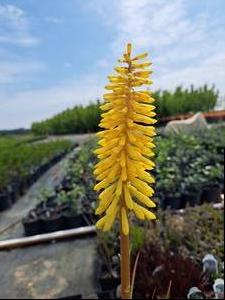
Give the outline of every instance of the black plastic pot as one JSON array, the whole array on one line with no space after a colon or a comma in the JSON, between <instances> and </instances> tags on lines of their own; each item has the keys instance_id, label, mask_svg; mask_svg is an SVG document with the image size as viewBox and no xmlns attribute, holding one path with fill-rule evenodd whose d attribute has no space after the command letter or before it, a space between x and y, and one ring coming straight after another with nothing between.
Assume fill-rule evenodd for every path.
<instances>
[{"instance_id":1,"label":"black plastic pot","mask_svg":"<svg viewBox=\"0 0 225 300\"><path fill-rule=\"evenodd\" d=\"M46 172L48 168L47 164L43 164L42 166L41 164L40 171L40 175L42 175Z\"/></svg>"},{"instance_id":2,"label":"black plastic pot","mask_svg":"<svg viewBox=\"0 0 225 300\"><path fill-rule=\"evenodd\" d=\"M53 232L61 230L64 230L65 228L64 222L64 218L61 214L57 214L57 215L47 218L44 216L41 217L43 224L43 231L46 233Z\"/></svg>"},{"instance_id":3,"label":"black plastic pot","mask_svg":"<svg viewBox=\"0 0 225 300\"><path fill-rule=\"evenodd\" d=\"M219 185L207 185L203 187L201 199L201 203L208 202L206 203L215 202L213 203L222 201L221 200L221 189Z\"/></svg>"},{"instance_id":4,"label":"black plastic pot","mask_svg":"<svg viewBox=\"0 0 225 300\"><path fill-rule=\"evenodd\" d=\"M115 293L117 293L113 290L108 290L110 291L105 291L99 292L97 293L98 299L115 299Z\"/></svg>"},{"instance_id":5,"label":"black plastic pot","mask_svg":"<svg viewBox=\"0 0 225 300\"><path fill-rule=\"evenodd\" d=\"M166 208L168 207L172 209L180 209L181 207L181 199L180 197L166 196L164 200L164 202L163 207Z\"/></svg>"},{"instance_id":6,"label":"black plastic pot","mask_svg":"<svg viewBox=\"0 0 225 300\"><path fill-rule=\"evenodd\" d=\"M10 195L12 203L15 203L18 199L20 195L20 188L18 183L14 182L15 183L12 183L9 189L10 191Z\"/></svg>"},{"instance_id":7,"label":"black plastic pot","mask_svg":"<svg viewBox=\"0 0 225 300\"><path fill-rule=\"evenodd\" d=\"M46 210L45 201L42 201L36 205L35 209L34 209L37 215L40 215L41 214Z\"/></svg>"},{"instance_id":8,"label":"black plastic pot","mask_svg":"<svg viewBox=\"0 0 225 300\"><path fill-rule=\"evenodd\" d=\"M57 156L54 156L51 161L52 165L56 164L58 161Z\"/></svg>"},{"instance_id":9,"label":"black plastic pot","mask_svg":"<svg viewBox=\"0 0 225 300\"><path fill-rule=\"evenodd\" d=\"M18 194L16 192L12 191L9 192L9 193L12 204L14 204L18 198Z\"/></svg>"},{"instance_id":10,"label":"black plastic pot","mask_svg":"<svg viewBox=\"0 0 225 300\"><path fill-rule=\"evenodd\" d=\"M62 184L58 184L55 188L55 192L58 194L63 191L63 189L61 185Z\"/></svg>"},{"instance_id":11,"label":"black plastic pot","mask_svg":"<svg viewBox=\"0 0 225 300\"><path fill-rule=\"evenodd\" d=\"M32 179L30 174L29 174L26 179L28 187L30 187L32 184Z\"/></svg>"},{"instance_id":12,"label":"black plastic pot","mask_svg":"<svg viewBox=\"0 0 225 300\"><path fill-rule=\"evenodd\" d=\"M38 171L39 173L38 169L33 175L32 173L32 180L33 184L38 180L39 176Z\"/></svg>"},{"instance_id":13,"label":"black plastic pot","mask_svg":"<svg viewBox=\"0 0 225 300\"><path fill-rule=\"evenodd\" d=\"M182 193L181 198L181 208L185 208L187 205L192 206L194 206L200 204L201 193L199 192L184 192L186 193Z\"/></svg>"},{"instance_id":14,"label":"black plastic pot","mask_svg":"<svg viewBox=\"0 0 225 300\"><path fill-rule=\"evenodd\" d=\"M160 192L156 192L153 198L154 201L157 205L158 206L163 209L165 209L165 199L164 195Z\"/></svg>"},{"instance_id":15,"label":"black plastic pot","mask_svg":"<svg viewBox=\"0 0 225 300\"><path fill-rule=\"evenodd\" d=\"M114 278L109 276L109 274L106 274L106 276L103 274L99 279L99 281L101 288L102 291L111 291L117 288L117 287L120 283L120 278Z\"/></svg>"},{"instance_id":16,"label":"black plastic pot","mask_svg":"<svg viewBox=\"0 0 225 300\"><path fill-rule=\"evenodd\" d=\"M29 236L41 234L43 233L43 225L42 220L38 218L36 219L32 219L28 217L28 218L23 219L22 223L24 228L25 234L27 236Z\"/></svg>"},{"instance_id":17,"label":"black plastic pot","mask_svg":"<svg viewBox=\"0 0 225 300\"><path fill-rule=\"evenodd\" d=\"M29 186L31 186L36 182L38 178L37 173L37 171L33 172L31 172L28 176L27 181Z\"/></svg>"},{"instance_id":18,"label":"black plastic pot","mask_svg":"<svg viewBox=\"0 0 225 300\"><path fill-rule=\"evenodd\" d=\"M19 187L19 191L20 195L24 195L28 187L27 181L24 179L20 182Z\"/></svg>"},{"instance_id":19,"label":"black plastic pot","mask_svg":"<svg viewBox=\"0 0 225 300\"><path fill-rule=\"evenodd\" d=\"M223 154L224 153L224 149L225 149L223 146L218 146L217 149L217 153L219 154Z\"/></svg>"},{"instance_id":20,"label":"black plastic pot","mask_svg":"<svg viewBox=\"0 0 225 300\"><path fill-rule=\"evenodd\" d=\"M92 225L97 219L95 214L88 213L84 213L83 216L84 221L85 225L84 226Z\"/></svg>"},{"instance_id":21,"label":"black plastic pot","mask_svg":"<svg viewBox=\"0 0 225 300\"><path fill-rule=\"evenodd\" d=\"M41 166L37 168L35 175L36 181L42 174L42 167Z\"/></svg>"},{"instance_id":22,"label":"black plastic pot","mask_svg":"<svg viewBox=\"0 0 225 300\"><path fill-rule=\"evenodd\" d=\"M51 208L51 207L55 207L57 205L56 200L56 196L51 196L47 198L47 200L45 204L46 204L46 207Z\"/></svg>"},{"instance_id":23,"label":"black plastic pot","mask_svg":"<svg viewBox=\"0 0 225 300\"><path fill-rule=\"evenodd\" d=\"M58 298L56 299L65 300L80 299L83 299L81 294L77 294L77 295L60 298Z\"/></svg>"},{"instance_id":24,"label":"black plastic pot","mask_svg":"<svg viewBox=\"0 0 225 300\"><path fill-rule=\"evenodd\" d=\"M8 193L6 192L1 194L0 195L0 211L3 211L10 208L12 206L12 202Z\"/></svg>"},{"instance_id":25,"label":"black plastic pot","mask_svg":"<svg viewBox=\"0 0 225 300\"><path fill-rule=\"evenodd\" d=\"M67 212L63 214L64 222L66 230L67 229L77 228L82 227L87 225L87 224L84 219L82 214L75 215L69 212Z\"/></svg>"},{"instance_id":26,"label":"black plastic pot","mask_svg":"<svg viewBox=\"0 0 225 300\"><path fill-rule=\"evenodd\" d=\"M61 184L62 189L66 192L70 191L72 188L72 184L70 179L65 179L67 178L63 179L62 183Z\"/></svg>"}]
</instances>

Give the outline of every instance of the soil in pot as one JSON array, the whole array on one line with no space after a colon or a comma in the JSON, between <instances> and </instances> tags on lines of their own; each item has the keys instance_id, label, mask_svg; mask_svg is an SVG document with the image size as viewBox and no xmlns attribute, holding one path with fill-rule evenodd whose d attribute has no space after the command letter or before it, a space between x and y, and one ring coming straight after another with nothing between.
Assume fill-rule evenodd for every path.
<instances>
[{"instance_id":1,"label":"soil in pot","mask_svg":"<svg viewBox=\"0 0 225 300\"><path fill-rule=\"evenodd\" d=\"M48 216L48 212L43 216L42 215L41 219L43 222L43 231L46 233L53 232L66 229L65 228L64 222L64 218L61 213L56 213L49 215Z\"/></svg>"},{"instance_id":2,"label":"soil in pot","mask_svg":"<svg viewBox=\"0 0 225 300\"><path fill-rule=\"evenodd\" d=\"M172 209L180 209L181 207L181 201L180 197L172 196L166 196L164 200L164 204L163 205L165 208L170 207Z\"/></svg>"},{"instance_id":3,"label":"soil in pot","mask_svg":"<svg viewBox=\"0 0 225 300\"><path fill-rule=\"evenodd\" d=\"M1 193L0 191L0 211L3 211L10 208L12 206L12 202L10 196L8 192L5 191Z\"/></svg>"},{"instance_id":4,"label":"soil in pot","mask_svg":"<svg viewBox=\"0 0 225 300\"><path fill-rule=\"evenodd\" d=\"M181 208L185 208L187 205L192 206L198 205L200 203L201 193L199 192L186 192L181 195Z\"/></svg>"},{"instance_id":5,"label":"soil in pot","mask_svg":"<svg viewBox=\"0 0 225 300\"><path fill-rule=\"evenodd\" d=\"M214 203L222 201L221 200L221 187L220 189L219 185L207 185L203 187L201 199L201 203L208 202L206 203L214 202Z\"/></svg>"}]
</instances>

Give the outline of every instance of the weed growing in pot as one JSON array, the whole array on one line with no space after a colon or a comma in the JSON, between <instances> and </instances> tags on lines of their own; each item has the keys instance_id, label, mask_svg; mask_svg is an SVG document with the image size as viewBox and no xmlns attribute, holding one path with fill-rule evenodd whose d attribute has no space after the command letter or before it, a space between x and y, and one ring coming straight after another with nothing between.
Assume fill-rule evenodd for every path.
<instances>
[{"instance_id":1,"label":"weed growing in pot","mask_svg":"<svg viewBox=\"0 0 225 300\"><path fill-rule=\"evenodd\" d=\"M139 226L137 226L133 225L131 229L131 234L130 232L131 238L131 250L133 253L137 253L143 246L145 241L145 232L143 227Z\"/></svg>"}]
</instances>

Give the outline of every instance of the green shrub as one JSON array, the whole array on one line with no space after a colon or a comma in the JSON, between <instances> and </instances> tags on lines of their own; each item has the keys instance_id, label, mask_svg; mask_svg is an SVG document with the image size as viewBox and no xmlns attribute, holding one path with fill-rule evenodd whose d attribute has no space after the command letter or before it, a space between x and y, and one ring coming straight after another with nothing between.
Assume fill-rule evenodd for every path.
<instances>
[{"instance_id":1,"label":"green shrub","mask_svg":"<svg viewBox=\"0 0 225 300\"><path fill-rule=\"evenodd\" d=\"M160 90L152 93L156 100L156 106L157 118L160 119L164 117L173 116L179 114L193 113L201 111L204 112L211 110L215 107L219 93L213 88L215 87L210 88L205 85L205 87L194 89L192 85L190 89L184 89L181 87L177 87L174 92L164 91ZM64 134L79 133L96 132L98 129L98 125L100 121L100 103L98 100L97 103L92 103L85 107L83 106L77 106L71 109L69 109L51 118L41 122L36 122L32 124L32 133L41 135L52 134Z\"/></svg>"},{"instance_id":2,"label":"green shrub","mask_svg":"<svg viewBox=\"0 0 225 300\"><path fill-rule=\"evenodd\" d=\"M63 152L71 147L71 141L56 141L41 143L33 144L25 142L23 143L16 138L0 138L0 190L4 188L8 185L14 180L18 181L18 178L22 179L26 176L42 165L50 161L54 156Z\"/></svg>"},{"instance_id":3,"label":"green shrub","mask_svg":"<svg viewBox=\"0 0 225 300\"><path fill-rule=\"evenodd\" d=\"M158 91L154 93L156 100L156 110L159 118L160 118L182 114L201 112L206 112L214 109L217 102L218 94L214 87L210 88L205 84L204 86L196 89L192 86L188 89L184 89L181 87L177 87L174 92L165 91Z\"/></svg>"},{"instance_id":4,"label":"green shrub","mask_svg":"<svg viewBox=\"0 0 225 300\"><path fill-rule=\"evenodd\" d=\"M68 109L65 111L45 121L41 122L37 122L32 124L32 133L41 135L52 134L60 134L81 133L96 132L98 129L98 125L100 121L100 113L99 102L95 103L92 103L85 107L81 106L77 106L72 109Z\"/></svg>"}]
</instances>

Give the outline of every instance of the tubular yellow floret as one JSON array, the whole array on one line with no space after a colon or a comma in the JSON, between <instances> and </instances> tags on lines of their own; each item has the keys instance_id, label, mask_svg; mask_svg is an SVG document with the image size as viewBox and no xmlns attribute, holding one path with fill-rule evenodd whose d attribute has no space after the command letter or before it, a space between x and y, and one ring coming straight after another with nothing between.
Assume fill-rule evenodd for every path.
<instances>
[{"instance_id":1,"label":"tubular yellow floret","mask_svg":"<svg viewBox=\"0 0 225 300\"><path fill-rule=\"evenodd\" d=\"M119 217L121 222L121 227L124 235L129 235L129 227L128 214L132 212L140 219L152 220L156 218L154 214L147 209L155 207L155 203L149 198L153 195L154 191L150 185L154 183L154 178L149 172L155 165L151 158L154 156L154 146L153 138L156 134L154 126L156 122L154 108L154 99L150 91L140 90L140 86L144 85L148 85L152 83L149 77L152 71L148 68L152 63L143 61L147 56L147 52L131 58L132 48L128 43L126 51L123 56L119 61L125 65L114 68L116 74L108 75L109 83L105 88L109 91L103 95L104 102L100 107L102 111L100 126L104 129L97 134L99 138L99 147L94 153L99 157L99 162L95 167L94 175L99 183L96 184L95 190L100 191L99 200L99 205L95 213L102 215L101 219L96 223L96 227L105 231L110 230L116 218ZM138 86L138 90L134 89Z\"/></svg>"}]
</instances>

